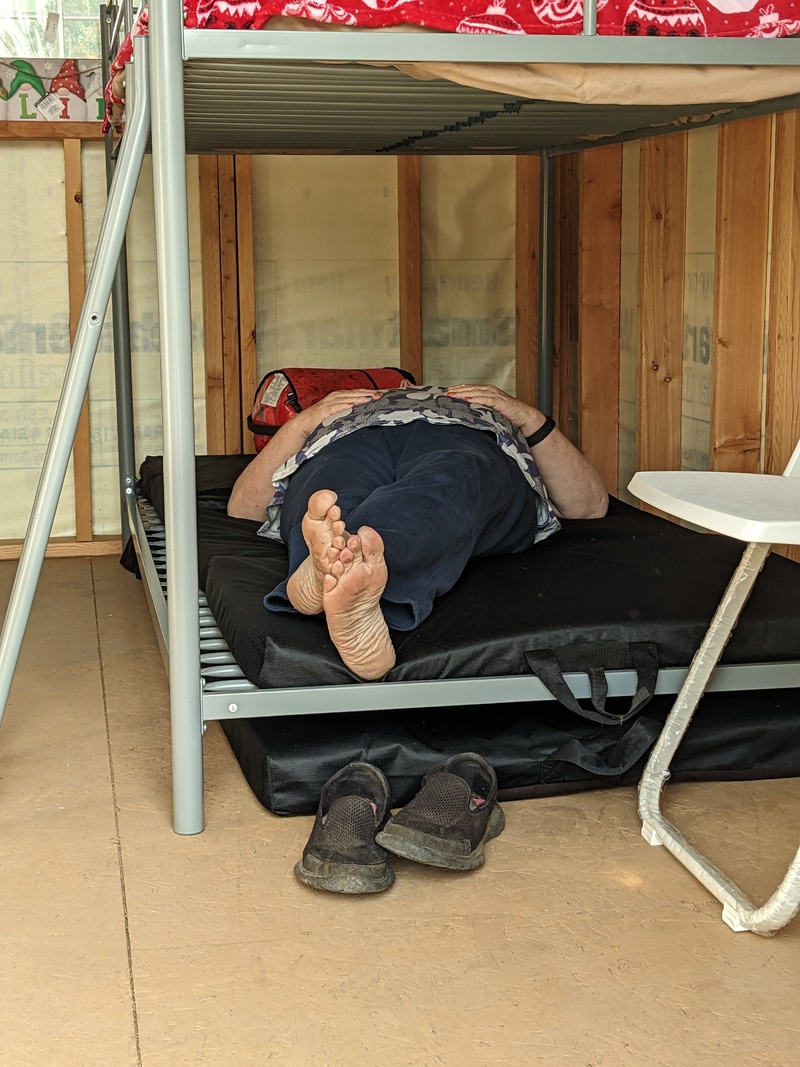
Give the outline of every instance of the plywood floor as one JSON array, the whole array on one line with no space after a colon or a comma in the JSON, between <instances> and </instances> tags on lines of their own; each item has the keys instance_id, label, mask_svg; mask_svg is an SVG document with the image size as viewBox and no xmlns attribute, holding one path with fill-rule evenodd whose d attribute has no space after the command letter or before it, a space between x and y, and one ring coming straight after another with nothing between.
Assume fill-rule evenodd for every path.
<instances>
[{"instance_id":1,"label":"plywood floor","mask_svg":"<svg viewBox=\"0 0 800 1067\"><path fill-rule=\"evenodd\" d=\"M311 828L311 817L279 818L264 811L251 794L216 724L206 734L207 830L192 838L171 831L167 686L141 587L111 559L47 561L0 739L0 1064L10 1067L311 1067L554 1066L795 1067L800 1061L800 918L772 939L733 933L720 921L720 907L664 849L648 847L639 835L633 789L506 804L507 831L487 848L487 866L470 874L448 874L396 860L396 886L378 897L346 898L311 891L298 885L291 871ZM800 841L800 780L780 782L673 786L668 792L670 814L687 834L759 901L774 888ZM8 597L14 564L0 565L0 599Z\"/></svg>"}]
</instances>

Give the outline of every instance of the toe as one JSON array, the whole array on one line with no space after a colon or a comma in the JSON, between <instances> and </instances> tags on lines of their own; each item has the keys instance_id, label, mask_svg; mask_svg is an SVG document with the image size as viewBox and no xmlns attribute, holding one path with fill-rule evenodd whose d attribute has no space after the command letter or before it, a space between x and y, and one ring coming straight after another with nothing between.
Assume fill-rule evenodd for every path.
<instances>
[{"instance_id":1,"label":"toe","mask_svg":"<svg viewBox=\"0 0 800 1067\"><path fill-rule=\"evenodd\" d=\"M367 561L372 562L383 559L384 549L384 544L380 535L377 531L370 527L364 527L360 528L358 536L360 537L362 554Z\"/></svg>"},{"instance_id":2,"label":"toe","mask_svg":"<svg viewBox=\"0 0 800 1067\"><path fill-rule=\"evenodd\" d=\"M324 519L330 510L336 503L337 497L333 491L327 490L318 490L309 498L307 508L310 517L319 521Z\"/></svg>"}]
</instances>

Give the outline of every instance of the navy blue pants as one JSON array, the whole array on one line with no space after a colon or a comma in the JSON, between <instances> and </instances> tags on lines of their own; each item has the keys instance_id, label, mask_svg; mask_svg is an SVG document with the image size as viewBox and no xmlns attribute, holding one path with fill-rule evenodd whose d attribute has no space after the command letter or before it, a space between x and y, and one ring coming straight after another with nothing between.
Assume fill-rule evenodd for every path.
<instances>
[{"instance_id":1,"label":"navy blue pants","mask_svg":"<svg viewBox=\"0 0 800 1067\"><path fill-rule=\"evenodd\" d=\"M311 495L322 488L334 491L349 534L365 525L373 527L383 538L389 575L381 606L388 625L397 630L412 630L430 614L435 598L451 589L472 557L520 551L532 546L537 528L537 496L517 465L502 451L490 433L455 425L435 425L419 420L400 427L370 427L339 438L301 466L290 479L281 511L281 535L289 550L290 576L309 554L300 528ZM264 598L267 609L278 611L293 611L283 582Z\"/></svg>"}]
</instances>

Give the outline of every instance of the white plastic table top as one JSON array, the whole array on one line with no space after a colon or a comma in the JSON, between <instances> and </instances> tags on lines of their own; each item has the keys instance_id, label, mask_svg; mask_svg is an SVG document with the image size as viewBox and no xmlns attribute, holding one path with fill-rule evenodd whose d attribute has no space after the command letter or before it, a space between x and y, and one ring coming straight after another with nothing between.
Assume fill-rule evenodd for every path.
<instances>
[{"instance_id":1,"label":"white plastic table top","mask_svg":"<svg viewBox=\"0 0 800 1067\"><path fill-rule=\"evenodd\" d=\"M746 473L700 471L644 471L635 473L628 487L629 491L639 499L669 514L715 532L734 537L748 543L755 542L774 544L800 544L800 477Z\"/></svg>"}]
</instances>

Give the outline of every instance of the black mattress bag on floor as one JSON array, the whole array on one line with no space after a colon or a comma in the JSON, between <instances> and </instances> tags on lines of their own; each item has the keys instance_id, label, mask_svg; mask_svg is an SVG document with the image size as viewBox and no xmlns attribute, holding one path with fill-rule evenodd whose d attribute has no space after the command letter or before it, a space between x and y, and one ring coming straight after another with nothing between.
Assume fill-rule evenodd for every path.
<instances>
[{"instance_id":1,"label":"black mattress bag on floor","mask_svg":"<svg viewBox=\"0 0 800 1067\"><path fill-rule=\"evenodd\" d=\"M324 782L336 769L356 758L376 763L389 778L394 804L406 803L429 768L446 756L463 750L479 750L497 769L501 798L537 796L636 781L673 702L673 696L651 696L658 666L688 666L744 548L737 540L693 532L613 499L606 519L565 522L562 532L522 554L473 561L455 588L437 602L434 612L415 632L394 634L398 655L390 680L537 674L563 700L365 713L252 718L221 723L253 792L266 807L279 814L314 812ZM258 523L228 518L225 509L231 485L251 457L197 457L199 581L225 639L247 678L260 688L356 683L330 643L323 619L271 614L263 606L263 595L286 575L287 559L283 545L257 536ZM672 764L673 778L762 778L800 775L800 703L797 689L707 695ZM771 555L725 653L724 662L761 663L800 658L800 565ZM602 667L637 666L641 683L638 697L576 702L558 689L563 671L584 669L596 680ZM163 518L165 504L160 456L143 463L139 488Z\"/></svg>"},{"instance_id":2,"label":"black mattress bag on floor","mask_svg":"<svg viewBox=\"0 0 800 1067\"><path fill-rule=\"evenodd\" d=\"M478 751L492 764L497 774L500 800L524 799L637 783L653 741L659 734L675 698L659 694L628 723L600 725L571 712L554 701L385 712L255 718L222 721L221 726L254 794L267 809L278 815L309 814L316 810L323 784L337 770L352 760L364 760L379 766L389 781L393 807L407 803L419 788L423 775L448 756L464 751ZM672 761L671 781L750 780L800 776L800 696L792 689L707 694Z\"/></svg>"}]
</instances>

